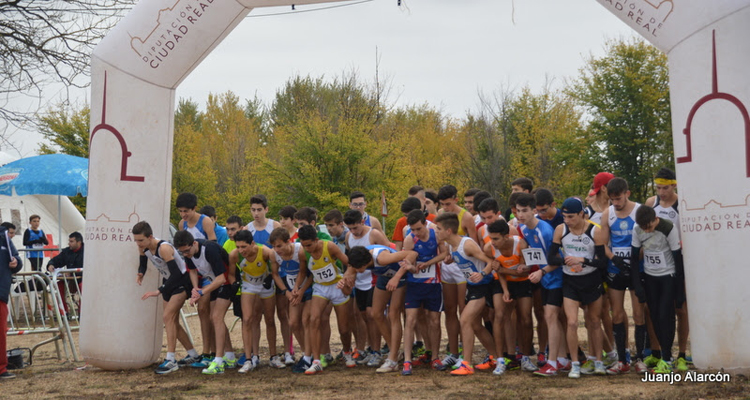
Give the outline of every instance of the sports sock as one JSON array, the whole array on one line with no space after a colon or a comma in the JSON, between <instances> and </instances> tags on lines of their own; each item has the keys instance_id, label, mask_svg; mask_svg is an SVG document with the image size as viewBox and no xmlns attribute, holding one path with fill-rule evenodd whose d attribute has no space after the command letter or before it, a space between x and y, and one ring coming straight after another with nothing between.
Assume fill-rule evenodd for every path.
<instances>
[{"instance_id":1,"label":"sports sock","mask_svg":"<svg viewBox=\"0 0 750 400\"><path fill-rule=\"evenodd\" d=\"M643 352L646 339L648 336L646 325L635 325L635 334L636 354L636 358L643 360Z\"/></svg>"},{"instance_id":2,"label":"sports sock","mask_svg":"<svg viewBox=\"0 0 750 400\"><path fill-rule=\"evenodd\" d=\"M303 356L304 361L307 363L311 363L312 361L312 356L304 355L306 356Z\"/></svg>"},{"instance_id":3,"label":"sports sock","mask_svg":"<svg viewBox=\"0 0 750 400\"><path fill-rule=\"evenodd\" d=\"M626 339L625 324L623 323L619 323L617 324L613 324L613 335L615 340L616 348L618 355L618 360L624 363L626 360L626 342L625 344Z\"/></svg>"},{"instance_id":4,"label":"sports sock","mask_svg":"<svg viewBox=\"0 0 750 400\"><path fill-rule=\"evenodd\" d=\"M557 363L561 366L559 367L564 367L568 365L568 359L562 358L563 357L558 357L557 359Z\"/></svg>"},{"instance_id":5,"label":"sports sock","mask_svg":"<svg viewBox=\"0 0 750 400\"><path fill-rule=\"evenodd\" d=\"M195 349L194 348L187 351L187 352L189 356L195 358L199 356L199 355Z\"/></svg>"},{"instance_id":6,"label":"sports sock","mask_svg":"<svg viewBox=\"0 0 750 400\"><path fill-rule=\"evenodd\" d=\"M556 369L558 368L558 364L557 361L553 360L548 360L547 363L552 367Z\"/></svg>"},{"instance_id":7,"label":"sports sock","mask_svg":"<svg viewBox=\"0 0 750 400\"><path fill-rule=\"evenodd\" d=\"M223 359L220 357L215 357L213 360L213 362L219 364L220 366L223 362Z\"/></svg>"},{"instance_id":8,"label":"sports sock","mask_svg":"<svg viewBox=\"0 0 750 400\"><path fill-rule=\"evenodd\" d=\"M174 361L175 361L175 353L173 352L167 352L165 359L167 360Z\"/></svg>"},{"instance_id":9,"label":"sports sock","mask_svg":"<svg viewBox=\"0 0 750 400\"><path fill-rule=\"evenodd\" d=\"M231 360L235 359L235 355L234 352L225 352L225 356L224 356L227 360Z\"/></svg>"}]
</instances>

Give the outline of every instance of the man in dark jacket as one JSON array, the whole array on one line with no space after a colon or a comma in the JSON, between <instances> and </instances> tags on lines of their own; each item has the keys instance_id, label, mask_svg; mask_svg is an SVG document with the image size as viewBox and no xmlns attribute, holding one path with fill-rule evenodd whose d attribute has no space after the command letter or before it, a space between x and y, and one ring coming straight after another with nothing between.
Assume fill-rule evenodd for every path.
<instances>
[{"instance_id":1,"label":"man in dark jacket","mask_svg":"<svg viewBox=\"0 0 750 400\"><path fill-rule=\"evenodd\" d=\"M14 245L9 239L7 235L7 231L5 227L0 227L0 379L8 379L16 377L6 369L8 364L6 349L6 342L8 311L8 306L11 281L11 276L22 269L23 264Z\"/></svg>"},{"instance_id":2,"label":"man in dark jacket","mask_svg":"<svg viewBox=\"0 0 750 400\"><path fill-rule=\"evenodd\" d=\"M54 272L54 270L63 268L70 269L83 268L84 251L83 244L83 236L78 232L74 232L69 235L69 247L65 248L56 256L49 261L47 268L49 272ZM57 283L59 291L64 300L63 305L66 315L69 310L64 289L66 281L71 296L82 291L82 273L75 273L76 279L71 278L59 280ZM77 306L80 314L80 299ZM76 280L78 283L76 286Z\"/></svg>"}]
</instances>

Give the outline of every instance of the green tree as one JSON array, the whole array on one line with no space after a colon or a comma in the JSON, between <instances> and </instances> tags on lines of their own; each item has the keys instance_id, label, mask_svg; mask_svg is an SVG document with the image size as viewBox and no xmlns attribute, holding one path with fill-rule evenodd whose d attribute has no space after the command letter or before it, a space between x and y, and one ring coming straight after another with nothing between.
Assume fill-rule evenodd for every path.
<instances>
[{"instance_id":1,"label":"green tree","mask_svg":"<svg viewBox=\"0 0 750 400\"><path fill-rule=\"evenodd\" d=\"M591 175L601 171L609 171L628 180L634 198L644 200L648 195L652 176L661 166L674 164L671 129L667 58L663 53L639 39L610 41L607 45L605 55L599 58L591 57L580 71L578 78L573 81L568 91L580 104L589 118L587 127L591 140L586 150L585 163Z\"/></svg>"}]
</instances>

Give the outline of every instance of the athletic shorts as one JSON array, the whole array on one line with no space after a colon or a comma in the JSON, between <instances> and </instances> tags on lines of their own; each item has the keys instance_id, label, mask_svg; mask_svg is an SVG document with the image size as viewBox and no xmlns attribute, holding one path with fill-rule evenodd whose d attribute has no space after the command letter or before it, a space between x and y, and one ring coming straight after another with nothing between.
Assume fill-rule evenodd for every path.
<instances>
[{"instance_id":1,"label":"athletic shorts","mask_svg":"<svg viewBox=\"0 0 750 400\"><path fill-rule=\"evenodd\" d=\"M549 305L558 307L562 307L563 301L563 291L562 287L558 288L550 289L543 288L541 293L542 301L542 305Z\"/></svg>"},{"instance_id":2,"label":"athletic shorts","mask_svg":"<svg viewBox=\"0 0 750 400\"><path fill-rule=\"evenodd\" d=\"M606 275L606 280L608 288L616 290L624 291L631 288L631 277L627 277L622 273L616 273L608 272Z\"/></svg>"},{"instance_id":3,"label":"athletic shorts","mask_svg":"<svg viewBox=\"0 0 750 400\"><path fill-rule=\"evenodd\" d=\"M442 287L440 284L428 283L414 283L410 282L406 284L405 307L407 309L424 307L427 310L433 312L443 312L443 306Z\"/></svg>"},{"instance_id":4,"label":"athletic shorts","mask_svg":"<svg viewBox=\"0 0 750 400\"><path fill-rule=\"evenodd\" d=\"M532 297L532 286L530 280L525 280L523 281L508 281L507 284L511 299L519 299L525 297Z\"/></svg>"},{"instance_id":5,"label":"athletic shorts","mask_svg":"<svg viewBox=\"0 0 750 400\"><path fill-rule=\"evenodd\" d=\"M563 296L572 300L580 302L583 305L587 305L594 302L602 296L602 282L601 275L596 271L585 275L564 275L563 284Z\"/></svg>"},{"instance_id":6,"label":"athletic shorts","mask_svg":"<svg viewBox=\"0 0 750 400\"><path fill-rule=\"evenodd\" d=\"M381 289L379 290L387 291L386 287L388 283L391 279L393 277L389 277L383 276L382 275L377 278L376 288ZM399 282L397 288L405 287L406 283L406 282L405 278L402 278Z\"/></svg>"},{"instance_id":7,"label":"athletic shorts","mask_svg":"<svg viewBox=\"0 0 750 400\"><path fill-rule=\"evenodd\" d=\"M192 286L187 286L183 285L176 288L170 293L162 293L162 298L163 296L164 301L169 302L172 296L185 292L188 293L188 297L190 296L189 295L192 290Z\"/></svg>"},{"instance_id":8,"label":"athletic shorts","mask_svg":"<svg viewBox=\"0 0 750 400\"><path fill-rule=\"evenodd\" d=\"M486 283L488 284L468 285L467 284L466 299L467 304L470 300L485 299L490 295L491 298L490 283Z\"/></svg>"},{"instance_id":9,"label":"athletic shorts","mask_svg":"<svg viewBox=\"0 0 750 400\"><path fill-rule=\"evenodd\" d=\"M440 270L440 278L442 283L453 284L459 284L466 283L466 279L460 270L460 269L456 263L447 264L443 263Z\"/></svg>"},{"instance_id":10,"label":"athletic shorts","mask_svg":"<svg viewBox=\"0 0 750 400\"><path fill-rule=\"evenodd\" d=\"M320 297L328 300L335 306L337 306L345 303L350 300L349 296L344 294L341 289L338 288L336 284L328 285L323 285L314 283L312 296L316 297Z\"/></svg>"},{"instance_id":11,"label":"athletic shorts","mask_svg":"<svg viewBox=\"0 0 750 400\"><path fill-rule=\"evenodd\" d=\"M536 283L531 283L533 282L529 281L531 285L532 293L538 290L539 290L543 287L540 279L540 281Z\"/></svg>"},{"instance_id":12,"label":"athletic shorts","mask_svg":"<svg viewBox=\"0 0 750 400\"><path fill-rule=\"evenodd\" d=\"M275 285L273 285L269 288L265 288L262 283L256 284L251 283L243 281L242 286L242 294L248 294L259 295L262 299L266 299L274 296L276 292L275 289Z\"/></svg>"},{"instance_id":13,"label":"athletic shorts","mask_svg":"<svg viewBox=\"0 0 750 400\"><path fill-rule=\"evenodd\" d=\"M231 285L225 284L210 293L211 298L209 300L214 301L219 298L227 300L231 300L233 295Z\"/></svg>"},{"instance_id":14,"label":"athletic shorts","mask_svg":"<svg viewBox=\"0 0 750 400\"><path fill-rule=\"evenodd\" d=\"M355 288L353 292L355 295L355 300L359 311L366 311L367 307L372 307L374 288L371 287L369 290L360 290Z\"/></svg>"}]
</instances>

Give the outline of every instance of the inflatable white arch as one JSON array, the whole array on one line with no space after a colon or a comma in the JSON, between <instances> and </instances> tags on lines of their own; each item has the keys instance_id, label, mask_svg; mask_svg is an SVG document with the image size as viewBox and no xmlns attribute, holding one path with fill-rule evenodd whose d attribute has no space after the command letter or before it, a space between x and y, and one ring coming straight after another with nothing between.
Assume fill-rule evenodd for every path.
<instances>
[{"instance_id":1,"label":"inflatable white arch","mask_svg":"<svg viewBox=\"0 0 750 400\"><path fill-rule=\"evenodd\" d=\"M138 257L129 229L139 220L148 220L160 238L168 235L175 88L222 39L255 7L318 3L326 0L142 0L97 47L92 56L92 89L89 190L86 233L88 245L85 263L87 284L80 333L81 353L90 364L106 369L139 368L156 362L162 350L161 302L139 300L146 288L134 284ZM750 369L750 347L740 345L750 330L750 318L742 307L750 298L744 278L749 277L742 248L750 242L750 122L746 105L750 104L750 76L746 73L750 60L750 0L727 0L712 2L701 0L596 0L669 55L672 110L680 194L682 237L685 248L688 297L690 304L692 347L695 364L700 368L721 368L737 372ZM152 269L143 285L156 288L158 275Z\"/></svg>"}]
</instances>

